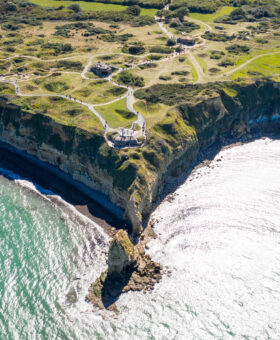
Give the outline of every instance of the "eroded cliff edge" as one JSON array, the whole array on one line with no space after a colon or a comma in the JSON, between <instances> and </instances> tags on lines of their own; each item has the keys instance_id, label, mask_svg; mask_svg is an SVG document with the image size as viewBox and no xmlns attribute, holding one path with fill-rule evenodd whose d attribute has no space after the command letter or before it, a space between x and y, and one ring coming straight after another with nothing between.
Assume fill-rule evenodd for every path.
<instances>
[{"instance_id":1,"label":"eroded cliff edge","mask_svg":"<svg viewBox=\"0 0 280 340\"><path fill-rule=\"evenodd\" d=\"M78 127L62 124L49 117L38 112L29 112L14 103L14 96L3 95L0 99L0 140L32 155L41 160L57 167L77 181L83 183L88 187L104 193L115 205L122 208L126 217L132 222L134 233L140 233L143 223L151 212L153 204L163 183L169 175L177 175L189 168L196 158L200 150L214 142L218 137L230 131L242 122L248 125L257 121L274 119L280 113L280 83L268 79L239 83L228 83L213 84L195 87L195 85L179 85L183 87L182 94L164 117L148 129L149 139L147 144L143 148L118 150L110 147L105 142L102 131L87 131ZM143 90L139 99L148 100L153 94L153 88ZM189 96L187 91L196 90L194 96Z\"/></svg>"}]
</instances>

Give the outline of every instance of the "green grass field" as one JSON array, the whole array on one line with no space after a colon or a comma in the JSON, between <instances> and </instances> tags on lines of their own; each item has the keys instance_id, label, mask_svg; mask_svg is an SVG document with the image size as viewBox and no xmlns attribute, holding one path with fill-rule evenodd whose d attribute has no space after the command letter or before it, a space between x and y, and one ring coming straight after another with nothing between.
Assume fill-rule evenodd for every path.
<instances>
[{"instance_id":1,"label":"green grass field","mask_svg":"<svg viewBox=\"0 0 280 340\"><path fill-rule=\"evenodd\" d=\"M191 67L191 71L192 79L194 83L198 80L198 75L196 69L193 65L189 59L188 57L188 61L187 61L190 67Z\"/></svg>"},{"instance_id":2,"label":"green grass field","mask_svg":"<svg viewBox=\"0 0 280 340\"><path fill-rule=\"evenodd\" d=\"M46 97L30 97L26 98L22 97L17 97L19 98L14 102L19 105L22 109L32 113L40 113L50 117L58 123L69 126L76 126L82 129L89 131L97 131L95 130L103 131L103 127L101 123L97 117L87 108L79 104L71 102L67 100L57 97L50 98Z\"/></svg>"},{"instance_id":3,"label":"green grass field","mask_svg":"<svg viewBox=\"0 0 280 340\"><path fill-rule=\"evenodd\" d=\"M137 118L133 113L129 112L126 106L126 99L123 99L108 105L100 106L96 108L104 118L107 122L110 127L115 128L123 127L126 128L131 126L132 122L136 120Z\"/></svg>"},{"instance_id":4,"label":"green grass field","mask_svg":"<svg viewBox=\"0 0 280 340\"><path fill-rule=\"evenodd\" d=\"M280 65L280 53L278 54L277 54L261 57L253 61L249 64L232 74L232 79L242 78L246 78L260 76L273 76L279 77Z\"/></svg>"},{"instance_id":5,"label":"green grass field","mask_svg":"<svg viewBox=\"0 0 280 340\"><path fill-rule=\"evenodd\" d=\"M94 2L78 1L68 1L46 0L30 0L30 2L34 3L41 6L48 7L58 7L62 6L66 7L73 3L75 3L79 4L82 9L86 11L121 11L126 10L127 6L112 4L107 4ZM141 15L147 15L153 17L157 11L157 9L148 9L145 8L141 9Z\"/></svg>"},{"instance_id":6,"label":"green grass field","mask_svg":"<svg viewBox=\"0 0 280 340\"><path fill-rule=\"evenodd\" d=\"M226 15L228 15L236 8L234 7L228 6L224 6L216 11L215 13L209 14L195 13L191 13L188 15L192 18L203 21L209 23L213 23L216 18Z\"/></svg>"},{"instance_id":7,"label":"green grass field","mask_svg":"<svg viewBox=\"0 0 280 340\"><path fill-rule=\"evenodd\" d=\"M64 6L66 7L73 3L79 4L82 9L87 11L91 10L92 11L122 11L127 8L126 6L111 4L96 3L92 2L78 1L66 1L46 0L31 0L30 2L34 3L41 6L50 7L57 7Z\"/></svg>"}]
</instances>

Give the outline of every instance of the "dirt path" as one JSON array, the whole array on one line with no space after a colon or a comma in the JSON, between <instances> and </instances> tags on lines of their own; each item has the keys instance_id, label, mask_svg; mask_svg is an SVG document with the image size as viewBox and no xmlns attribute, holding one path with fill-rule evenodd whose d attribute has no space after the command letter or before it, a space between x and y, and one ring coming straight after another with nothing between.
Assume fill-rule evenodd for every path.
<instances>
[{"instance_id":1,"label":"dirt path","mask_svg":"<svg viewBox=\"0 0 280 340\"><path fill-rule=\"evenodd\" d=\"M235 68L223 74L222 76L226 76L230 75L246 66L255 60L262 57L276 54L280 54L280 52L270 52L272 53L261 54L263 55L258 55L252 58Z\"/></svg>"}]
</instances>

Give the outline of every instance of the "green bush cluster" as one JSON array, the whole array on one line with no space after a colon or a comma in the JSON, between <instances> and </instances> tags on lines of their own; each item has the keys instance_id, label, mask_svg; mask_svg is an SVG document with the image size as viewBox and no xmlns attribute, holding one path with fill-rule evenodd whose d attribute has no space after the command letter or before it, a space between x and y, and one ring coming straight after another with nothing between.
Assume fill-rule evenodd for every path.
<instances>
[{"instance_id":1,"label":"green bush cluster","mask_svg":"<svg viewBox=\"0 0 280 340\"><path fill-rule=\"evenodd\" d=\"M127 44L123 46L122 51L122 52L127 53L129 53L135 55L140 55L144 53L145 52L145 48L142 42L135 42L131 44Z\"/></svg>"},{"instance_id":2,"label":"green bush cluster","mask_svg":"<svg viewBox=\"0 0 280 340\"><path fill-rule=\"evenodd\" d=\"M143 77L135 76L131 73L128 71L122 71L118 76L118 81L123 84L128 85L139 87L143 87L145 85Z\"/></svg>"},{"instance_id":3,"label":"green bush cluster","mask_svg":"<svg viewBox=\"0 0 280 340\"><path fill-rule=\"evenodd\" d=\"M226 49L229 53L236 54L249 53L250 49L249 47L245 45L234 44L232 45L231 45L227 47L226 48Z\"/></svg>"},{"instance_id":4,"label":"green bush cluster","mask_svg":"<svg viewBox=\"0 0 280 340\"><path fill-rule=\"evenodd\" d=\"M215 41L219 41L224 42L232 40L234 37L227 35L224 33L217 33L211 32L207 32L202 35L202 38L209 40Z\"/></svg>"},{"instance_id":5,"label":"green bush cluster","mask_svg":"<svg viewBox=\"0 0 280 340\"><path fill-rule=\"evenodd\" d=\"M54 50L55 54L57 55L66 53L74 51L73 50L72 45L68 43L67 44L59 43L45 43L41 45L42 49L49 49Z\"/></svg>"},{"instance_id":6,"label":"green bush cluster","mask_svg":"<svg viewBox=\"0 0 280 340\"><path fill-rule=\"evenodd\" d=\"M223 55L224 57L225 53L222 51L217 50L213 50L211 51L210 52L210 59L215 59L217 60L222 58Z\"/></svg>"},{"instance_id":7,"label":"green bush cluster","mask_svg":"<svg viewBox=\"0 0 280 340\"><path fill-rule=\"evenodd\" d=\"M170 47L166 46L156 45L151 47L150 48L150 52L153 53L170 54L174 52L174 49Z\"/></svg>"}]
</instances>

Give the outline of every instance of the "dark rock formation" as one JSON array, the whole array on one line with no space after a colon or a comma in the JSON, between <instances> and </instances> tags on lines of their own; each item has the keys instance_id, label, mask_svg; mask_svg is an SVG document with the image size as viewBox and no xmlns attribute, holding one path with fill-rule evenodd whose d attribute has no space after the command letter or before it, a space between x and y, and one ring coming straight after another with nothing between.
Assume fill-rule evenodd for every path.
<instances>
[{"instance_id":1,"label":"dark rock formation","mask_svg":"<svg viewBox=\"0 0 280 340\"><path fill-rule=\"evenodd\" d=\"M102 273L100 277L90 286L87 300L91 302L95 306L102 309L105 308L117 312L117 308L115 302L121 294L130 291L152 290L155 284L161 280L161 265L151 260L150 256L146 255L145 254L143 247L139 244L135 247L130 240L128 234L123 230L119 230L112 239L109 250L108 259L108 270Z\"/></svg>"}]
</instances>

